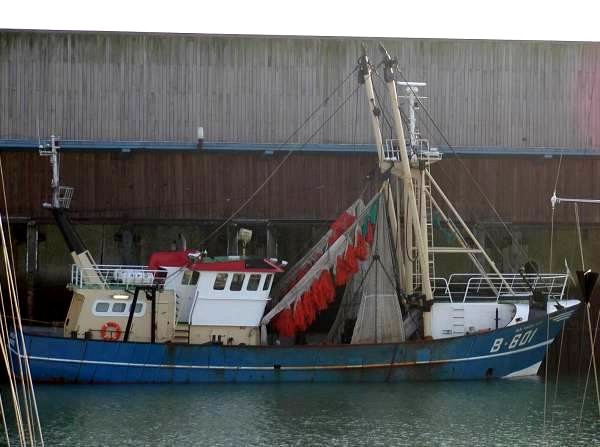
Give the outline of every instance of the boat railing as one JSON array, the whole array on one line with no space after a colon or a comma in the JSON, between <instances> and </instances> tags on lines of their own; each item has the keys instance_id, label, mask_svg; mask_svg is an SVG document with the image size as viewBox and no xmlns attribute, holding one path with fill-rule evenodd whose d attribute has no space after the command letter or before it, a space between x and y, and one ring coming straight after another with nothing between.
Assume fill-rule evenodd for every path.
<instances>
[{"instance_id":1,"label":"boat railing","mask_svg":"<svg viewBox=\"0 0 600 447\"><path fill-rule=\"evenodd\" d=\"M82 268L77 265L73 264L71 270L71 285L77 288L125 288L133 286L152 285L163 286L168 273L164 270L151 270L147 266L119 265L97 265L93 267L86 268Z\"/></svg>"},{"instance_id":2,"label":"boat railing","mask_svg":"<svg viewBox=\"0 0 600 447\"><path fill-rule=\"evenodd\" d=\"M412 146L412 155L418 160L432 163L441 160L442 156L437 148L431 148L427 139L418 138L414 146ZM384 150L384 160L397 162L401 160L401 154L399 140L397 139L386 139Z\"/></svg>"},{"instance_id":3,"label":"boat railing","mask_svg":"<svg viewBox=\"0 0 600 447\"><path fill-rule=\"evenodd\" d=\"M564 274L501 274L489 274L485 275L470 273L463 274L451 274L447 281L446 288L441 295L434 292L434 296L449 298L451 302L464 302L475 299L488 299L497 301L504 299L528 299L532 294L532 290L538 290L549 296L549 298L557 299L561 298L564 292L568 276ZM439 278L435 278L436 283L443 284ZM436 287L436 291L443 291L442 287Z\"/></svg>"},{"instance_id":4,"label":"boat railing","mask_svg":"<svg viewBox=\"0 0 600 447\"><path fill-rule=\"evenodd\" d=\"M450 298L451 300L451 295L448 280L443 277L434 277L430 278L430 282L432 291L434 297L439 298Z\"/></svg>"},{"instance_id":5,"label":"boat railing","mask_svg":"<svg viewBox=\"0 0 600 447\"><path fill-rule=\"evenodd\" d=\"M385 141L384 156L384 160L389 161L401 161L400 145L398 139L388 139Z\"/></svg>"}]
</instances>

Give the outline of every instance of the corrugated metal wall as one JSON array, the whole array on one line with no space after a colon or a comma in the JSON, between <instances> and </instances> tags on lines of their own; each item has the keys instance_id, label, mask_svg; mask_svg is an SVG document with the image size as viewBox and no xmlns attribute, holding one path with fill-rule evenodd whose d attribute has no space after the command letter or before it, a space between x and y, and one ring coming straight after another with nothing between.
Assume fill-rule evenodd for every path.
<instances>
[{"instance_id":1,"label":"corrugated metal wall","mask_svg":"<svg viewBox=\"0 0 600 447\"><path fill-rule=\"evenodd\" d=\"M233 141L249 143L280 143L286 140L329 93L354 69L362 38L313 38L0 31L0 138L36 138L38 121L42 138L53 131L66 139L195 141L195 126L204 125L208 141ZM458 146L567 147L600 147L600 108L598 98L600 44L585 43L514 42L390 39L384 41L390 53L397 56L409 79L429 82L424 91L431 113L453 144ZM75 186L74 217L84 219L222 219L228 217L277 165L282 155L185 153L175 152L121 154L69 152L63 155L63 183ZM463 161L469 172L461 170L461 162L451 158L435 167L450 195L473 220L495 218L470 176L474 176L502 218L517 223L547 223L550 218L549 200L558 170L558 159L524 158L473 158ZM376 166L373 155L295 154L240 217L286 219L330 219L352 202L365 185L365 176ZM12 214L40 218L47 216L39 205L50 193L48 163L33 153L5 152L4 159ZM311 140L316 143L371 143L371 137L362 90ZM573 157L563 162L558 192L567 196L600 197L600 160ZM341 89L291 142L304 142L358 86L353 73ZM583 223L600 223L600 210L584 208L581 215ZM374 40L366 40L374 61L380 60ZM573 213L560 208L558 221L572 221ZM439 144L439 139L424 122L423 133Z\"/></svg>"},{"instance_id":2,"label":"corrugated metal wall","mask_svg":"<svg viewBox=\"0 0 600 447\"><path fill-rule=\"evenodd\" d=\"M37 136L37 120L43 136L53 131L66 139L118 139L194 141L196 125L204 125L208 141L283 142L355 66L362 41L367 43L373 60L379 61L375 40L352 38L249 37L57 32L0 32L0 138L29 138ZM384 39L391 55L397 56L407 78L430 83L424 91L432 114L454 146L568 147L600 147L600 109L598 105L600 44L576 43ZM354 143L371 141L361 94L357 101L353 99L314 139L316 143ZM354 76L330 103L293 141L303 142L357 85Z\"/></svg>"}]
</instances>

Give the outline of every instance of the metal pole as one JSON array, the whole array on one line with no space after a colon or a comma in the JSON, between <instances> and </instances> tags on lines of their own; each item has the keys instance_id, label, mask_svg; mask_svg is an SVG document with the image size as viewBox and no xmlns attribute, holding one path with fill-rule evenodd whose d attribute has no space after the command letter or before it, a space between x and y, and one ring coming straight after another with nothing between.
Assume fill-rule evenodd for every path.
<instances>
[{"instance_id":1,"label":"metal pole","mask_svg":"<svg viewBox=\"0 0 600 447\"><path fill-rule=\"evenodd\" d=\"M60 178L59 169L58 140L53 134L51 137L51 150L52 152L50 160L52 168L52 206L55 208L60 208L59 195Z\"/></svg>"},{"instance_id":2,"label":"metal pole","mask_svg":"<svg viewBox=\"0 0 600 447\"><path fill-rule=\"evenodd\" d=\"M380 128L379 117L381 115L381 111L377 105L375 99L374 90L371 77L371 72L370 63L363 47L363 54L359 60L359 82L364 84L370 111L371 123L377 149L380 168L382 172L388 169L391 165L389 162L385 161L383 146L383 142Z\"/></svg>"},{"instance_id":3,"label":"metal pole","mask_svg":"<svg viewBox=\"0 0 600 447\"><path fill-rule=\"evenodd\" d=\"M392 60L383 47L381 47L384 57L384 79L386 83L392 111L394 129L398 142L400 150L400 161L405 190L408 192L409 218L405 225L411 224L415 234L416 243L421 271L421 276L422 290L425 296L426 301L430 303L434 300L430 282L429 274L427 242L424 238L418 211L415 194L412 182L412 177L402 124L394 75L393 68L396 62ZM432 336L431 327L431 311L426 309L423 313L424 329L424 334L426 338Z\"/></svg>"},{"instance_id":4,"label":"metal pole","mask_svg":"<svg viewBox=\"0 0 600 447\"><path fill-rule=\"evenodd\" d=\"M151 343L154 344L156 337L156 287L152 287L148 297L148 291L146 291L146 295L151 301Z\"/></svg>"},{"instance_id":5,"label":"metal pole","mask_svg":"<svg viewBox=\"0 0 600 447\"><path fill-rule=\"evenodd\" d=\"M457 211L444 193L428 171L426 171L427 176L438 192L467 233L473 242L481 252L484 257L494 272L498 275L502 282L508 289L510 294L513 295L515 294L512 288L506 281L501 273L500 273L495 264L480 244L478 240L470 230Z\"/></svg>"},{"instance_id":6,"label":"metal pole","mask_svg":"<svg viewBox=\"0 0 600 447\"><path fill-rule=\"evenodd\" d=\"M131 306L129 312L128 318L123 339L123 342L127 342L129 338L131 328L135 309L137 302L140 289L140 287L136 287L135 289L133 298Z\"/></svg>"}]
</instances>

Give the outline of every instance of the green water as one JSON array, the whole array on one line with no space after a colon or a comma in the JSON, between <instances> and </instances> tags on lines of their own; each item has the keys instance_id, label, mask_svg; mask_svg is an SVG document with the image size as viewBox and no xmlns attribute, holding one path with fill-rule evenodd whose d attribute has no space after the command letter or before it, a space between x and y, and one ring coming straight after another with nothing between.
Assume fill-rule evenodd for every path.
<instances>
[{"instance_id":1,"label":"green water","mask_svg":"<svg viewBox=\"0 0 600 447\"><path fill-rule=\"evenodd\" d=\"M36 386L36 393L47 446L228 446L232 445L273 446L302 446L306 445L355 446L371 445L462 446L600 445L600 420L592 393L588 394L581 430L577 426L584 383L575 379L562 379L554 402L554 383L547 386L549 406L544 430L544 382L537 378L515 380L396 384L334 384L240 385Z\"/></svg>"}]
</instances>

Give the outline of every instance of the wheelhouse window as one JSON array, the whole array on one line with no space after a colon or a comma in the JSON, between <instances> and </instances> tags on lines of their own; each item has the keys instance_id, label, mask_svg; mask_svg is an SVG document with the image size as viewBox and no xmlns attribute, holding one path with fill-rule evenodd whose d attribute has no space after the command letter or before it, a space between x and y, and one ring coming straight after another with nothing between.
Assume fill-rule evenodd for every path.
<instances>
[{"instance_id":1,"label":"wheelhouse window","mask_svg":"<svg viewBox=\"0 0 600 447\"><path fill-rule=\"evenodd\" d=\"M214 283L214 290L224 290L227 281L228 275L227 273L218 273Z\"/></svg>"},{"instance_id":2,"label":"wheelhouse window","mask_svg":"<svg viewBox=\"0 0 600 447\"><path fill-rule=\"evenodd\" d=\"M183 273L181 283L183 285L196 285L198 281L200 274L200 272L195 270L190 270L186 269Z\"/></svg>"},{"instance_id":3,"label":"wheelhouse window","mask_svg":"<svg viewBox=\"0 0 600 447\"><path fill-rule=\"evenodd\" d=\"M143 304L141 303L136 303L134 314L138 314L142 313L143 308Z\"/></svg>"},{"instance_id":4,"label":"wheelhouse window","mask_svg":"<svg viewBox=\"0 0 600 447\"><path fill-rule=\"evenodd\" d=\"M126 307L126 303L113 303L112 306L112 312L119 313L121 313L125 311Z\"/></svg>"},{"instance_id":5,"label":"wheelhouse window","mask_svg":"<svg viewBox=\"0 0 600 447\"><path fill-rule=\"evenodd\" d=\"M232 291L238 291L242 290L243 282L244 284L245 274L239 273L234 273L230 287L231 292Z\"/></svg>"},{"instance_id":6,"label":"wheelhouse window","mask_svg":"<svg viewBox=\"0 0 600 447\"><path fill-rule=\"evenodd\" d=\"M254 291L258 290L259 285L261 276L260 274L251 274L247 285L247 290L250 291Z\"/></svg>"},{"instance_id":7,"label":"wheelhouse window","mask_svg":"<svg viewBox=\"0 0 600 447\"><path fill-rule=\"evenodd\" d=\"M108 312L110 303L106 302L97 302L95 306L95 312L101 313L102 312Z\"/></svg>"},{"instance_id":8,"label":"wheelhouse window","mask_svg":"<svg viewBox=\"0 0 600 447\"><path fill-rule=\"evenodd\" d=\"M268 290L270 287L273 274L268 274L265 279L264 285L263 286L263 290Z\"/></svg>"}]
</instances>

